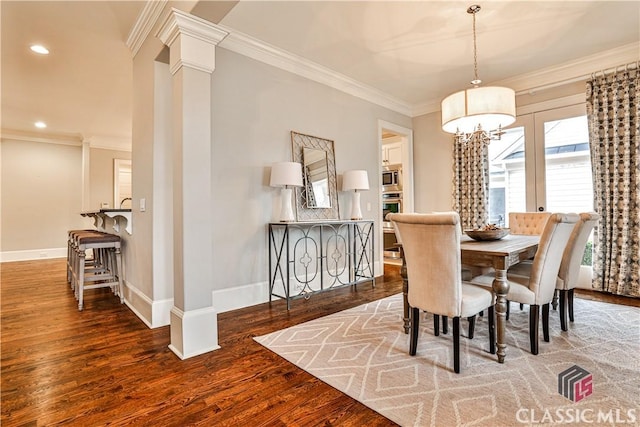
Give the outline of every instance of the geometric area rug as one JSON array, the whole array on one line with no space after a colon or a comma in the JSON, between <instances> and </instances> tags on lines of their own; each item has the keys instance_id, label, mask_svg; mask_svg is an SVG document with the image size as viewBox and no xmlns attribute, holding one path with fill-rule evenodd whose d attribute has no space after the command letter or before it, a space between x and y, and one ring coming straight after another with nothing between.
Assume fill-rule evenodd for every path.
<instances>
[{"instance_id":1,"label":"geometric area rug","mask_svg":"<svg viewBox=\"0 0 640 427\"><path fill-rule=\"evenodd\" d=\"M490 355L486 317L477 317L474 339L466 338L467 321L461 321L460 357L461 373L453 373L451 319L447 335L434 336L432 316L423 314L417 354L413 357L408 355L409 338L402 329L402 296L399 294L255 338L262 345L331 386L355 399L401 426L434 426L603 425L638 425L640 421L640 308L604 303L576 298L574 302L575 323L569 322L569 332L561 331L557 310L550 312L550 343L544 342L540 325L539 353L536 357L529 352L527 305L522 312L517 304L512 304L510 318L506 326L507 356L504 364L498 364L496 355ZM559 387L559 375L568 380Z\"/></svg>"}]
</instances>

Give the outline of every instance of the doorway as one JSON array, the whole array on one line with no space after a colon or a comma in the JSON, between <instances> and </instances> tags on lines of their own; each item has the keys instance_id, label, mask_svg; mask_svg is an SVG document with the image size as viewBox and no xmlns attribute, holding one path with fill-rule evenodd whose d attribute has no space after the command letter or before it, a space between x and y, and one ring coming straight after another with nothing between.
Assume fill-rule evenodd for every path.
<instances>
[{"instance_id":1,"label":"doorway","mask_svg":"<svg viewBox=\"0 0 640 427\"><path fill-rule=\"evenodd\" d=\"M381 242L379 256L384 265L389 264L400 265L399 249L395 246L396 240L395 233L391 224L383 219L388 212L414 212L413 159L413 133L411 129L380 120L378 128L380 174L379 172L380 196L379 223L381 224L378 242Z\"/></svg>"}]
</instances>

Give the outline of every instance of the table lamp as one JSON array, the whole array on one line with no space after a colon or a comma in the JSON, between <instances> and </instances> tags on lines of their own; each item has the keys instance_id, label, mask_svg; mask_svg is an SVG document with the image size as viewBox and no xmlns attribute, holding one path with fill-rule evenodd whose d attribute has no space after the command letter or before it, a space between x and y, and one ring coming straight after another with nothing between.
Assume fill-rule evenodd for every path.
<instances>
[{"instance_id":1,"label":"table lamp","mask_svg":"<svg viewBox=\"0 0 640 427\"><path fill-rule=\"evenodd\" d=\"M292 222L296 220L292 209L292 186L302 186L302 172L301 163L295 162L278 162L273 165L271 170L270 187L282 187L281 192L281 201L280 222Z\"/></svg>"},{"instance_id":2,"label":"table lamp","mask_svg":"<svg viewBox=\"0 0 640 427\"><path fill-rule=\"evenodd\" d=\"M352 198L351 215L352 220L362 220L362 214L360 206L360 195L359 191L369 190L368 174L366 170L351 170L349 171L345 171L343 175L342 186L342 191L348 191L353 190Z\"/></svg>"}]
</instances>

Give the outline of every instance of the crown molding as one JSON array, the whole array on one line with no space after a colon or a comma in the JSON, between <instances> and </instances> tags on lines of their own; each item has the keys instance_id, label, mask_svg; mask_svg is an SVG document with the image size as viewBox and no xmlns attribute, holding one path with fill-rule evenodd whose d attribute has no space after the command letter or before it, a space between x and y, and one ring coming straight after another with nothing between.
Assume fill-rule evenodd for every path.
<instances>
[{"instance_id":1,"label":"crown molding","mask_svg":"<svg viewBox=\"0 0 640 427\"><path fill-rule=\"evenodd\" d=\"M148 0L138 16L127 38L126 44L132 52L134 58L144 42L157 22L164 9L166 4L168 4L168 0Z\"/></svg>"},{"instance_id":2,"label":"crown molding","mask_svg":"<svg viewBox=\"0 0 640 427\"><path fill-rule=\"evenodd\" d=\"M165 45L169 46L174 42L178 35L183 34L210 44L216 45L228 35L228 32L216 25L206 20L175 8L171 8L165 17L156 35Z\"/></svg>"},{"instance_id":3,"label":"crown molding","mask_svg":"<svg viewBox=\"0 0 640 427\"><path fill-rule=\"evenodd\" d=\"M0 139L3 141L7 140L56 144L81 147L84 143L88 143L91 148L96 148L120 151L131 151L131 139L124 137L118 137L106 135L93 135L88 137L75 133L63 133L41 132L28 131L13 129L1 129Z\"/></svg>"},{"instance_id":4,"label":"crown molding","mask_svg":"<svg viewBox=\"0 0 640 427\"><path fill-rule=\"evenodd\" d=\"M638 61L640 57L640 41L629 44L554 66L545 68L488 84L493 85L510 87L516 91L516 95L529 94L556 87L588 79L592 73L617 67L630 63ZM412 112L413 117L440 111L441 100L434 100L413 107Z\"/></svg>"},{"instance_id":5,"label":"crown molding","mask_svg":"<svg viewBox=\"0 0 640 427\"><path fill-rule=\"evenodd\" d=\"M14 129L1 129L0 139L3 141L13 140L14 141L21 141L45 143L74 146L81 146L83 138L80 134L66 133L58 133L42 132L26 131Z\"/></svg>"},{"instance_id":6,"label":"crown molding","mask_svg":"<svg viewBox=\"0 0 640 427\"><path fill-rule=\"evenodd\" d=\"M230 34L220 42L219 46L234 52L275 67L309 79L373 103L405 115L409 116L411 112L410 105L381 91L304 58L222 25L216 25Z\"/></svg>"},{"instance_id":7,"label":"crown molding","mask_svg":"<svg viewBox=\"0 0 640 427\"><path fill-rule=\"evenodd\" d=\"M616 67L638 61L640 57L640 42L636 42L571 61L555 66L549 67L496 82L496 84L511 87L519 94L526 93L532 93L549 88L588 79L592 73Z\"/></svg>"},{"instance_id":8,"label":"crown molding","mask_svg":"<svg viewBox=\"0 0 640 427\"><path fill-rule=\"evenodd\" d=\"M88 142L90 148L103 149L110 150L132 152L132 142L131 138L111 136L109 135L94 135L83 138L83 142Z\"/></svg>"}]
</instances>

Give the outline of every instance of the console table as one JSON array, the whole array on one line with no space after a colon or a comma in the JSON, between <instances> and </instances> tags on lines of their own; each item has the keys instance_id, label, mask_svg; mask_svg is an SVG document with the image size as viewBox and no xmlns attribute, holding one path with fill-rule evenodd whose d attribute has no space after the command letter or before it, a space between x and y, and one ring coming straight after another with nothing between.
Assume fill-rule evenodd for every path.
<instances>
[{"instance_id":1,"label":"console table","mask_svg":"<svg viewBox=\"0 0 640 427\"><path fill-rule=\"evenodd\" d=\"M369 281L375 286L374 265L374 221L344 220L342 221L288 222L270 223L268 228L269 250L269 280L270 300L275 296L286 300L289 311L291 299L299 297L309 298L312 294L341 286L352 285Z\"/></svg>"}]
</instances>

